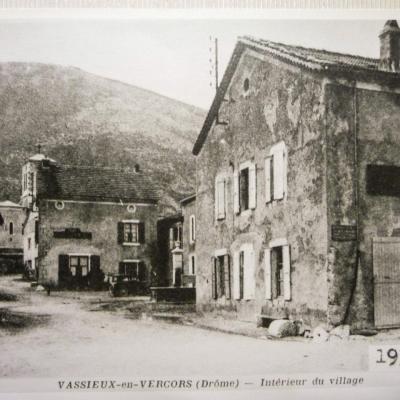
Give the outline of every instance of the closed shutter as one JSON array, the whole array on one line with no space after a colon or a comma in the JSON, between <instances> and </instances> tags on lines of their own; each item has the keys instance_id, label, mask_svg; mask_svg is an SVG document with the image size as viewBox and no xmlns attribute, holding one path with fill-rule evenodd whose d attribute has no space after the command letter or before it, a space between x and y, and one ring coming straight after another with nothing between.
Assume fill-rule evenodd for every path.
<instances>
[{"instance_id":1,"label":"closed shutter","mask_svg":"<svg viewBox=\"0 0 400 400\"><path fill-rule=\"evenodd\" d=\"M91 271L96 273L100 271L100 256L96 255L91 255L90 258L90 269Z\"/></svg>"},{"instance_id":2,"label":"closed shutter","mask_svg":"<svg viewBox=\"0 0 400 400\"><path fill-rule=\"evenodd\" d=\"M271 164L273 160L273 158L271 157L267 157L265 161L265 200L267 203L272 201L271 178Z\"/></svg>"},{"instance_id":3,"label":"closed shutter","mask_svg":"<svg viewBox=\"0 0 400 400\"><path fill-rule=\"evenodd\" d=\"M139 243L144 244L145 242L145 224L144 222L140 222L138 225L138 231Z\"/></svg>"},{"instance_id":4,"label":"closed shutter","mask_svg":"<svg viewBox=\"0 0 400 400\"><path fill-rule=\"evenodd\" d=\"M240 299L240 251L239 253L238 251L234 253L233 262L233 295L234 299Z\"/></svg>"},{"instance_id":5,"label":"closed shutter","mask_svg":"<svg viewBox=\"0 0 400 400\"><path fill-rule=\"evenodd\" d=\"M249 208L251 209L255 209L256 207L256 197L257 193L256 182L256 164L252 164L249 168Z\"/></svg>"},{"instance_id":6,"label":"closed shutter","mask_svg":"<svg viewBox=\"0 0 400 400\"><path fill-rule=\"evenodd\" d=\"M244 253L244 298L248 300L254 299L255 291L255 265L254 252L253 248L248 248Z\"/></svg>"},{"instance_id":7,"label":"closed shutter","mask_svg":"<svg viewBox=\"0 0 400 400\"><path fill-rule=\"evenodd\" d=\"M216 259L215 257L211 257L211 270L212 268L211 275L212 293L212 299L217 299L217 286L216 288L217 280L217 270Z\"/></svg>"},{"instance_id":8,"label":"closed shutter","mask_svg":"<svg viewBox=\"0 0 400 400\"><path fill-rule=\"evenodd\" d=\"M122 244L124 241L124 224L122 222L118 222L117 227L117 240L118 244Z\"/></svg>"},{"instance_id":9,"label":"closed shutter","mask_svg":"<svg viewBox=\"0 0 400 400\"><path fill-rule=\"evenodd\" d=\"M145 262L141 261L140 260L138 267L138 277L141 282L147 281L147 271Z\"/></svg>"},{"instance_id":10,"label":"closed shutter","mask_svg":"<svg viewBox=\"0 0 400 400\"><path fill-rule=\"evenodd\" d=\"M225 284L225 297L226 299L230 299L231 297L231 273L230 262L230 258L228 254L224 255L224 262Z\"/></svg>"},{"instance_id":11,"label":"closed shutter","mask_svg":"<svg viewBox=\"0 0 400 400\"><path fill-rule=\"evenodd\" d=\"M273 299L272 298L272 276L271 255L271 250L269 249L265 249L264 254L264 266L265 286L265 298L269 300Z\"/></svg>"},{"instance_id":12,"label":"closed shutter","mask_svg":"<svg viewBox=\"0 0 400 400\"><path fill-rule=\"evenodd\" d=\"M273 199L283 199L284 195L284 174L285 170L284 163L284 153L283 149L281 149L276 151L273 158L274 162L273 169L273 178L274 194Z\"/></svg>"},{"instance_id":13,"label":"closed shutter","mask_svg":"<svg viewBox=\"0 0 400 400\"><path fill-rule=\"evenodd\" d=\"M283 269L284 277L283 275L284 285L284 300L291 300L291 272L290 251L290 246L286 245L287 246L283 246L282 250L283 262Z\"/></svg>"},{"instance_id":14,"label":"closed shutter","mask_svg":"<svg viewBox=\"0 0 400 400\"><path fill-rule=\"evenodd\" d=\"M234 172L233 180L234 198L234 213L238 214L240 212L240 208L239 185L239 173L236 169Z\"/></svg>"}]
</instances>

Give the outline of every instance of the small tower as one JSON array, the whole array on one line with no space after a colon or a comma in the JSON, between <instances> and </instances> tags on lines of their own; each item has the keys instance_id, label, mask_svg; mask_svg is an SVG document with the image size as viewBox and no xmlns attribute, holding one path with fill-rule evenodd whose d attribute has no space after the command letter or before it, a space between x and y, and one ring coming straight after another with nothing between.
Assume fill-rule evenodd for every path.
<instances>
[{"instance_id":1,"label":"small tower","mask_svg":"<svg viewBox=\"0 0 400 400\"><path fill-rule=\"evenodd\" d=\"M380 42L380 58L379 69L384 71L399 72L400 70L400 29L396 20L388 20L385 24L383 29L379 36Z\"/></svg>"},{"instance_id":2,"label":"small tower","mask_svg":"<svg viewBox=\"0 0 400 400\"><path fill-rule=\"evenodd\" d=\"M42 146L38 145L38 153L33 156L29 158L28 162L22 167L22 182L21 205L32 210L36 206L37 186L37 177L39 172L43 169L49 168L50 166L55 164L55 161L41 153L41 147Z\"/></svg>"}]
</instances>

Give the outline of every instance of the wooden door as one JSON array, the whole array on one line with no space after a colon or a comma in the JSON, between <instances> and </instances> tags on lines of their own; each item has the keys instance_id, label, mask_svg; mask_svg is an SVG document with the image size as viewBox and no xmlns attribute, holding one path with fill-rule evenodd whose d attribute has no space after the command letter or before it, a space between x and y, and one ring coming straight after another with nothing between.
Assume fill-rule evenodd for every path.
<instances>
[{"instance_id":1,"label":"wooden door","mask_svg":"<svg viewBox=\"0 0 400 400\"><path fill-rule=\"evenodd\" d=\"M390 237L385 238L373 238L373 260L374 282L374 311L375 325L377 328L392 327L396 327L400 326L400 238Z\"/></svg>"}]
</instances>

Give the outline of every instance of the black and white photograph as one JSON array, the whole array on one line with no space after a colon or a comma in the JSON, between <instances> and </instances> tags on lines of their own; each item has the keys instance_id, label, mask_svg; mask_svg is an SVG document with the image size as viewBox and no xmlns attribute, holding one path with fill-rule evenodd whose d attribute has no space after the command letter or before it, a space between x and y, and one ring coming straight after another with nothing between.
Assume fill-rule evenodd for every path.
<instances>
[{"instance_id":1,"label":"black and white photograph","mask_svg":"<svg viewBox=\"0 0 400 400\"><path fill-rule=\"evenodd\" d=\"M121 390L217 390L252 389L300 389L322 386L351 388L368 383L372 372L394 384L400 360L400 19L216 19L24 17L4 18L0 17L0 385L11 380L17 393L19 381L36 378L53 381L53 391L90 389Z\"/></svg>"}]
</instances>

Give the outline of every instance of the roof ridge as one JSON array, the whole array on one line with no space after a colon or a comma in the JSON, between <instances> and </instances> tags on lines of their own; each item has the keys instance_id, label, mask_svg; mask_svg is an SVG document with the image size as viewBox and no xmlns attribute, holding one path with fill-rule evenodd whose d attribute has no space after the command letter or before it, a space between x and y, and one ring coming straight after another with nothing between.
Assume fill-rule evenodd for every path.
<instances>
[{"instance_id":1,"label":"roof ridge","mask_svg":"<svg viewBox=\"0 0 400 400\"><path fill-rule=\"evenodd\" d=\"M364 57L365 56L328 50L320 48L308 47L297 45L288 44L254 37L249 35L239 36L239 40L243 39L268 45L277 46L282 46L283 48L279 50L285 50L284 48L289 48L294 49L315 51L326 54L342 56L356 58L368 61L379 62L379 58ZM298 56L300 55L295 55Z\"/></svg>"},{"instance_id":2,"label":"roof ridge","mask_svg":"<svg viewBox=\"0 0 400 400\"><path fill-rule=\"evenodd\" d=\"M132 173L138 175L143 175L143 173L134 171L134 168L130 169L111 167L90 166L90 165L79 166L73 165L68 165L62 164L64 165L57 165L58 170L59 169L65 170L67 169L71 170L75 169L82 170L97 170L112 171L117 172Z\"/></svg>"}]
</instances>

